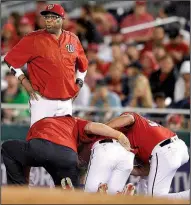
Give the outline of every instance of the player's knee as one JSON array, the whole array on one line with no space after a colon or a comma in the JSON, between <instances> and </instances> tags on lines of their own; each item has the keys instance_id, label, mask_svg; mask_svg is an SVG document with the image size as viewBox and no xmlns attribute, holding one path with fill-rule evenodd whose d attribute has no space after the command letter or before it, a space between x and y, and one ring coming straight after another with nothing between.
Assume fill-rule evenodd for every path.
<instances>
[{"instance_id":1,"label":"player's knee","mask_svg":"<svg viewBox=\"0 0 191 205\"><path fill-rule=\"evenodd\" d=\"M118 188L117 186L113 187L109 186L108 189L108 194L115 195L113 194L117 194L117 192L121 192L123 188Z\"/></svg>"},{"instance_id":2,"label":"player's knee","mask_svg":"<svg viewBox=\"0 0 191 205\"><path fill-rule=\"evenodd\" d=\"M90 184L86 184L84 188L84 192L95 193L98 191L98 186L100 185L92 183Z\"/></svg>"},{"instance_id":3,"label":"player's knee","mask_svg":"<svg viewBox=\"0 0 191 205\"><path fill-rule=\"evenodd\" d=\"M162 193L157 191L153 191L150 195L154 197L157 197L164 196L166 195Z\"/></svg>"},{"instance_id":4,"label":"player's knee","mask_svg":"<svg viewBox=\"0 0 191 205\"><path fill-rule=\"evenodd\" d=\"M165 196L168 192L168 190L166 189L152 189L148 188L148 195L151 196L156 197Z\"/></svg>"}]
</instances>

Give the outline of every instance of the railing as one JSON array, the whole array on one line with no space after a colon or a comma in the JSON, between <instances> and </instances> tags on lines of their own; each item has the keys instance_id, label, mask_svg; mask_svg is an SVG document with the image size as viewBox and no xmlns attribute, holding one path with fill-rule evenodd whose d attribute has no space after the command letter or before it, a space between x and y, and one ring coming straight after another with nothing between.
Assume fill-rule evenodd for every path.
<instances>
[{"instance_id":1,"label":"railing","mask_svg":"<svg viewBox=\"0 0 191 205\"><path fill-rule=\"evenodd\" d=\"M186 23L186 19L185 18L173 16L173 17L166 18L162 19L159 19L159 18L151 22L146 23L142 24L139 24L137 25L124 28L123 28L119 31L123 34L124 34L137 31L150 28L162 25L164 25L172 23L179 22L183 27Z\"/></svg>"},{"instance_id":2,"label":"railing","mask_svg":"<svg viewBox=\"0 0 191 205\"><path fill-rule=\"evenodd\" d=\"M160 26L173 23L178 22L179 22L183 29L186 23L186 19L181 17L177 17L175 16L173 17L166 18L162 19L159 19L159 18L151 22L143 23L144 24L139 24L137 25L124 28L123 27L120 31L121 34L125 34L133 32L138 31L145 29L151 28L153 27ZM104 41L106 44L110 44L112 39L112 36L110 35L108 35L104 37Z\"/></svg>"},{"instance_id":3,"label":"railing","mask_svg":"<svg viewBox=\"0 0 191 205\"><path fill-rule=\"evenodd\" d=\"M88 106L88 107L77 106L73 106L73 116L80 117L91 121L104 123L107 122L113 118L119 116L121 113L126 112L135 112L141 114L141 115L146 117L153 121L154 121L166 127L171 126L169 120L170 114L178 114L180 115L177 119L181 120L174 123L178 123L176 127L178 126L178 130L184 131L188 131L190 129L189 126L189 122L190 110L180 109L168 109L146 108L135 108L129 107L101 108ZM25 104L26 105L20 104L3 104L5 103L1 104L1 109L13 109L13 113L15 113L14 120L10 123L13 125L29 125L30 123L30 117L29 115L25 116L20 115L20 111L29 109L29 106ZM6 116L4 120L4 117L2 120L2 124L6 124L7 123ZM10 124L9 120L8 121Z\"/></svg>"},{"instance_id":4,"label":"railing","mask_svg":"<svg viewBox=\"0 0 191 205\"><path fill-rule=\"evenodd\" d=\"M74 106L73 109L75 111L93 112L108 112L106 111L115 112L134 112L148 114L169 114L177 114L190 115L190 110L188 109L168 109L150 108L139 108L125 107L119 108L121 107L111 108L103 108L93 107L89 106L89 107L78 106ZM1 109L27 109L30 107L26 104L10 104L2 103L1 105Z\"/></svg>"}]
</instances>

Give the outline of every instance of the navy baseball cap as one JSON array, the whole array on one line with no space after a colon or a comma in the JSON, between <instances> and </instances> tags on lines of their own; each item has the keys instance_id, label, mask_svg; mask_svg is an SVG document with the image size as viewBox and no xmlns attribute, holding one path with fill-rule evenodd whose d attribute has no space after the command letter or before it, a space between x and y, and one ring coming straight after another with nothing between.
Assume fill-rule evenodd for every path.
<instances>
[{"instance_id":1,"label":"navy baseball cap","mask_svg":"<svg viewBox=\"0 0 191 205\"><path fill-rule=\"evenodd\" d=\"M45 10L40 12L41 15L45 15L51 13L55 14L62 17L63 19L65 15L65 11L63 7L59 4L50 4L48 5L47 5Z\"/></svg>"}]
</instances>

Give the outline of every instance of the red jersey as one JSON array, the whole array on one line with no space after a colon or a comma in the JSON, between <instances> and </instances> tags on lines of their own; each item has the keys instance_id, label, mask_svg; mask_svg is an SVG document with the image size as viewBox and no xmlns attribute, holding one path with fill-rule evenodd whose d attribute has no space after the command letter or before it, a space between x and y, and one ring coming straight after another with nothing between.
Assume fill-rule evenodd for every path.
<instances>
[{"instance_id":1,"label":"red jersey","mask_svg":"<svg viewBox=\"0 0 191 205\"><path fill-rule=\"evenodd\" d=\"M21 68L26 62L27 65L29 76L30 81L34 90L38 91L41 95L50 99L67 99L71 98L75 96L79 89L75 82L75 75L76 61L78 64L78 68L80 72L85 72L88 66L88 62L83 49L79 40L77 36L72 33L67 31L63 31L58 40L57 40L49 33L44 29L33 32L22 38L19 42L5 57L5 61L15 68Z\"/></svg>"},{"instance_id":2,"label":"red jersey","mask_svg":"<svg viewBox=\"0 0 191 205\"><path fill-rule=\"evenodd\" d=\"M59 145L65 146L70 148L77 152L77 147L79 143L79 140L85 140L87 137L84 132L84 130L85 126L90 122L79 118L75 118L71 116L60 116L58 117L50 117L44 118L40 120L33 124L28 133L26 140L28 141L32 139L39 138L47 140Z\"/></svg>"},{"instance_id":3,"label":"red jersey","mask_svg":"<svg viewBox=\"0 0 191 205\"><path fill-rule=\"evenodd\" d=\"M155 146L162 141L170 138L177 135L168 129L160 125L141 116L135 113L123 113L122 115L126 114L130 114L134 116L135 121L133 125L129 127L125 128L125 127L120 130L128 137L132 148L137 149L137 154L143 162L148 162L152 151Z\"/></svg>"}]
</instances>

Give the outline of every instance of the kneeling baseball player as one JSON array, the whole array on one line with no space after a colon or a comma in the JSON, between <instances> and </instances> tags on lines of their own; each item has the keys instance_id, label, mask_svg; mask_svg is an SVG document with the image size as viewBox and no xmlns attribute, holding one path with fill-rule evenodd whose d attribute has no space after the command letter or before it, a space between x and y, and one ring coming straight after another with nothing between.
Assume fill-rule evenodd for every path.
<instances>
[{"instance_id":1,"label":"kneeling baseball player","mask_svg":"<svg viewBox=\"0 0 191 205\"><path fill-rule=\"evenodd\" d=\"M109 194L116 194L124 189L127 180L129 176L133 169L134 158L135 154L134 154L132 149L125 149L117 140L113 139L109 139L104 136L98 137L92 136L89 141L81 141L81 146L79 146L79 159L89 163L86 175L84 192L97 192L100 183L107 184Z\"/></svg>"},{"instance_id":2,"label":"kneeling baseball player","mask_svg":"<svg viewBox=\"0 0 191 205\"><path fill-rule=\"evenodd\" d=\"M175 133L168 129L135 113L124 113L120 116L114 119L106 124L111 127L121 131L126 135L129 140L132 147L136 152L138 157L145 163L150 163L150 169L148 177L148 195L157 196L164 196L177 199L182 198L189 199L190 191L188 190L183 192L175 193L169 193L170 188L172 180L178 168L184 164L188 162L189 158L188 149L184 141L178 138L178 137Z\"/></svg>"}]
</instances>

